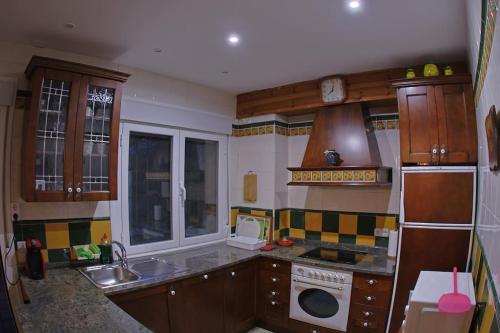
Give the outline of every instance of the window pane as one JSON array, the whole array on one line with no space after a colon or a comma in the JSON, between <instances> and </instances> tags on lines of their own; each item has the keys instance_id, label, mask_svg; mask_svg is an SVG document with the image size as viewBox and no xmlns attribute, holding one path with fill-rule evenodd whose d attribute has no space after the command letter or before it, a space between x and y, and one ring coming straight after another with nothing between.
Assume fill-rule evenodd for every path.
<instances>
[{"instance_id":1,"label":"window pane","mask_svg":"<svg viewBox=\"0 0 500 333\"><path fill-rule=\"evenodd\" d=\"M135 245L172 240L171 201L171 174L172 152L172 137L139 133L131 133L129 143L129 168L128 172L129 214L129 222L130 244Z\"/></svg>"},{"instance_id":2,"label":"window pane","mask_svg":"<svg viewBox=\"0 0 500 333\"><path fill-rule=\"evenodd\" d=\"M218 197L218 142L190 138L186 138L185 147L185 159L184 184L187 194L185 205L185 238L196 236L217 233L218 231L217 205Z\"/></svg>"}]
</instances>

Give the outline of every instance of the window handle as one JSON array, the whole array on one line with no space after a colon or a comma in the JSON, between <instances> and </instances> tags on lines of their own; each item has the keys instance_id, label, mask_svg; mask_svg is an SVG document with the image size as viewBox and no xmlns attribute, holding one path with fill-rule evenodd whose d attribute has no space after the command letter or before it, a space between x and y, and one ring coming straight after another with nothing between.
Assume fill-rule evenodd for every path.
<instances>
[{"instance_id":1,"label":"window handle","mask_svg":"<svg viewBox=\"0 0 500 333\"><path fill-rule=\"evenodd\" d=\"M185 206L186 196L186 188L185 188L183 183L180 183L179 185L179 189L180 193L179 194L181 198L181 204L183 208Z\"/></svg>"}]
</instances>

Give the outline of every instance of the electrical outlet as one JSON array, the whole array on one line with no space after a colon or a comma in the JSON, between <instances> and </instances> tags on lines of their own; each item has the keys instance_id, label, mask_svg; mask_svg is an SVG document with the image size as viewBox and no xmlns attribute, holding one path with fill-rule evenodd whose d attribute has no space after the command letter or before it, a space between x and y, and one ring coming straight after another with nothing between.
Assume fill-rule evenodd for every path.
<instances>
[{"instance_id":1,"label":"electrical outlet","mask_svg":"<svg viewBox=\"0 0 500 333\"><path fill-rule=\"evenodd\" d=\"M375 228L375 236L380 237L389 237L389 229L385 228Z\"/></svg>"},{"instance_id":2,"label":"electrical outlet","mask_svg":"<svg viewBox=\"0 0 500 333\"><path fill-rule=\"evenodd\" d=\"M12 202L10 206L11 213L10 215L12 220L14 220L14 214L17 214L17 220L21 220L21 216L20 205L18 202Z\"/></svg>"},{"instance_id":3,"label":"electrical outlet","mask_svg":"<svg viewBox=\"0 0 500 333\"><path fill-rule=\"evenodd\" d=\"M26 247L26 242L24 241L17 241L17 249L27 248Z\"/></svg>"}]
</instances>

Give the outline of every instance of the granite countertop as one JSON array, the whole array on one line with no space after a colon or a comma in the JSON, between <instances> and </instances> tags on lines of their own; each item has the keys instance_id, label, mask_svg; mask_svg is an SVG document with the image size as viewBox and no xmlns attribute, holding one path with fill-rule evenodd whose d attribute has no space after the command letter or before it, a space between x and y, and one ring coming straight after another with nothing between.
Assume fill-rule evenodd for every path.
<instances>
[{"instance_id":1,"label":"granite countertop","mask_svg":"<svg viewBox=\"0 0 500 333\"><path fill-rule=\"evenodd\" d=\"M317 241L297 241L293 247L280 247L268 252L245 250L228 246L224 243L220 243L171 253L152 256L186 268L187 270L168 276L105 289L98 289L79 272L69 268L48 269L46 279L37 281L21 277L32 304L17 306L16 312L23 331L28 332L134 332L150 332L147 329L109 300L106 295L141 289L178 280L223 268L262 256L322 267L356 272L376 274L389 276L394 274L395 261L388 258L385 249L348 245L325 243ZM361 261L354 265L335 263L303 258L298 256L321 245L332 248L364 251L368 254ZM151 256L129 259L129 264L146 259Z\"/></svg>"}]
</instances>

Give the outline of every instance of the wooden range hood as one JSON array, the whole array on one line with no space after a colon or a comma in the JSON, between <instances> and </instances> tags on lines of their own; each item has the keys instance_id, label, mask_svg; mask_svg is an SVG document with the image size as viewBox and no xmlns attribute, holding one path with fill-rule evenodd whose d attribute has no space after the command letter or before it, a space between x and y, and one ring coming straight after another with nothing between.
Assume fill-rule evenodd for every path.
<instances>
[{"instance_id":1,"label":"wooden range hood","mask_svg":"<svg viewBox=\"0 0 500 333\"><path fill-rule=\"evenodd\" d=\"M376 138L367 121L367 114L363 109L360 103L353 103L323 108L318 112L314 121L311 133L301 167L289 167L288 170L292 172L292 181L286 185L317 186L391 186L392 171L390 167L381 166L381 160ZM337 166L328 166L325 160L324 151L329 149L335 149L340 155L341 163Z\"/></svg>"}]
</instances>

